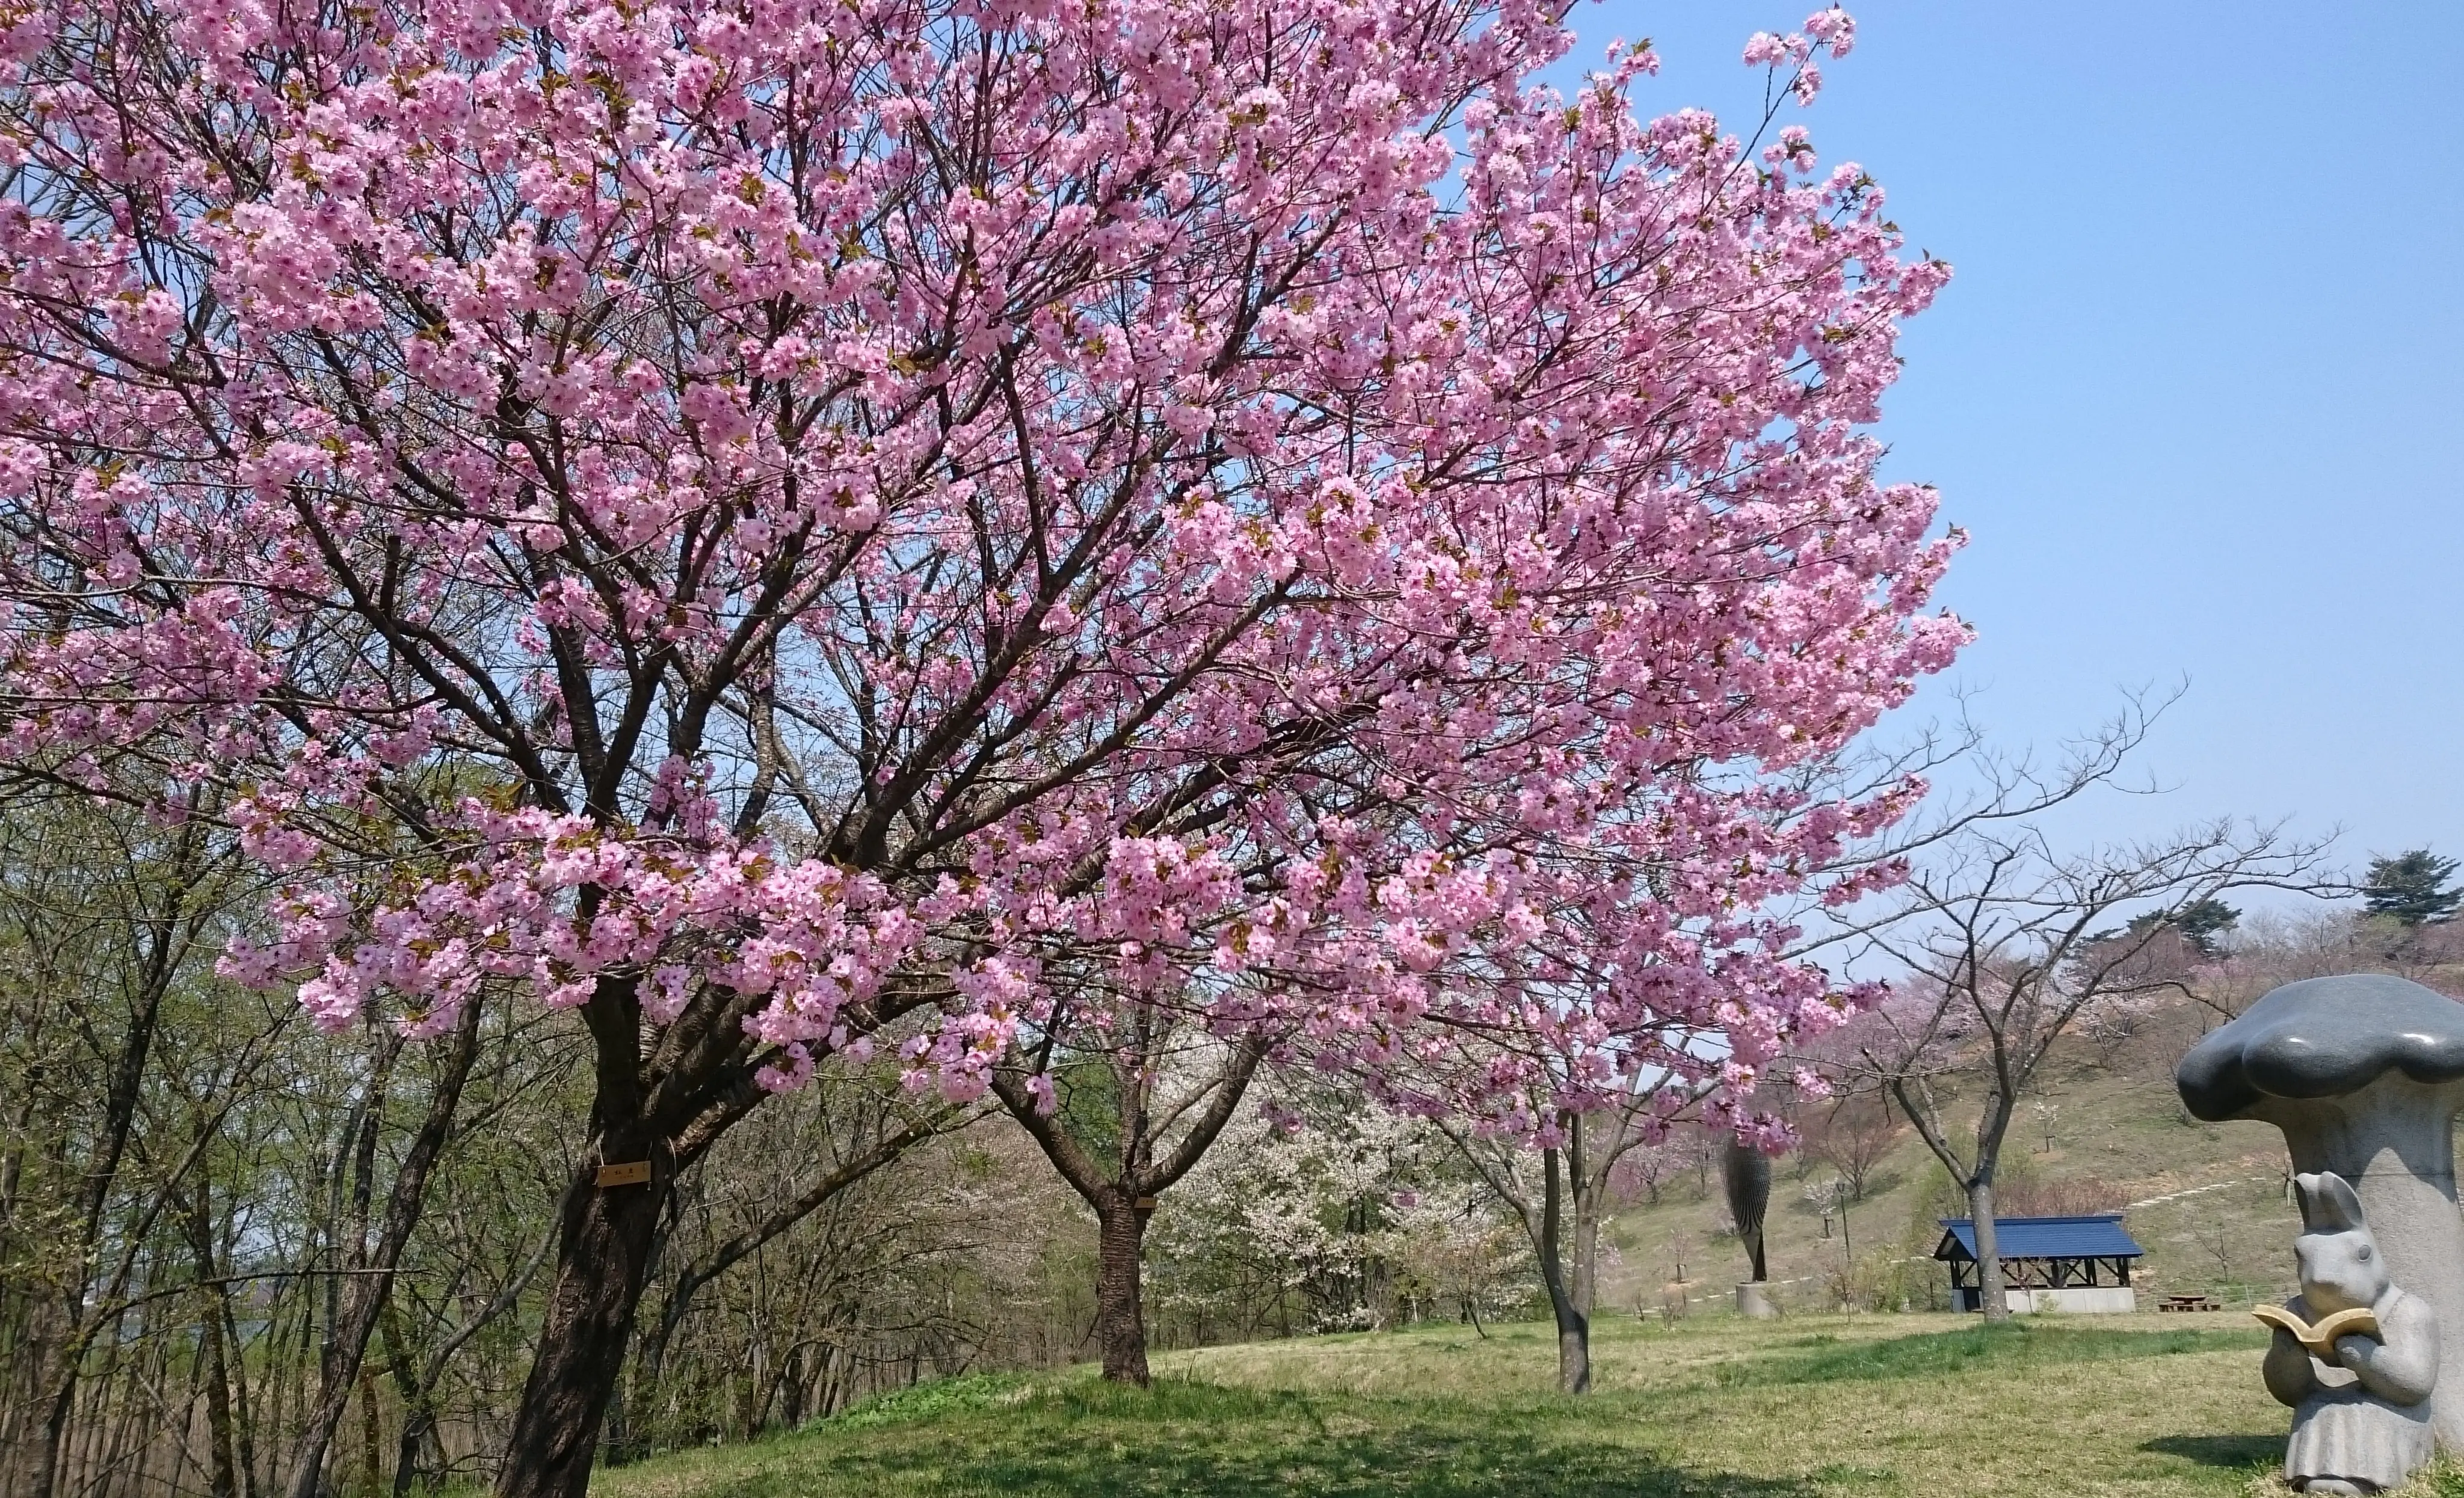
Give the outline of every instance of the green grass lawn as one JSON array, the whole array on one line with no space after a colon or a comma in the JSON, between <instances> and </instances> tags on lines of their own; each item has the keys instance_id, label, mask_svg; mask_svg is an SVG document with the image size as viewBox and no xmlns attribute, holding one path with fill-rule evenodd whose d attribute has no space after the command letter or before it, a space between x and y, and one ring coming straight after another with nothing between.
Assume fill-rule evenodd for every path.
<instances>
[{"instance_id":1,"label":"green grass lawn","mask_svg":"<svg viewBox=\"0 0 2464 1498\"><path fill-rule=\"evenodd\" d=\"M1951 1315L1794 1316L1770 1324L1703 1316L1669 1327L1617 1318L1595 1339L1598 1392L1576 1400L1551 1394L1553 1344L1547 1327L1435 1328L1205 1350L1162 1357L1153 1391L1113 1389L1085 1375L979 1378L919 1387L766 1444L684 1454L601 1474L594 1490L605 1498L1155 1498L1183 1494L1327 1495L1331 1498L1641 1498L2035 1494L2176 1495L2270 1493L2289 1418L2259 1387L2260 1329L2237 1317L2028 1318L2001 1330ZM2421 1492L2464 1495L2464 1478L2416 1484Z\"/></svg>"}]
</instances>

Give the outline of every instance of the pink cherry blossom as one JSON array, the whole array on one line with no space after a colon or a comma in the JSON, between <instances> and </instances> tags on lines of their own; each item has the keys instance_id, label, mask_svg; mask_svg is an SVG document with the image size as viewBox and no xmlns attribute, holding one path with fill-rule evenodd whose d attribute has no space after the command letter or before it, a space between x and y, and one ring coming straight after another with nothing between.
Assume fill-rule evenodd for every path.
<instances>
[{"instance_id":1,"label":"pink cherry blossom","mask_svg":"<svg viewBox=\"0 0 2464 1498\"><path fill-rule=\"evenodd\" d=\"M790 1084L896 972L938 971L936 1036L910 1058L916 1077L966 1094L1052 990L1060 955L1103 952L1130 989L1239 979L1244 1014L1366 1063L1424 1019L1487 1023L1496 988L1590 976L1610 1048L1661 1020L1713 1027L1749 1059L1773 1049L1802 985L1765 957L1748 913L1903 801L1810 808L1693 766L1789 767L1834 749L1949 657L1963 627L1915 612L1948 554L1925 490L1877 486L1868 423L1894 371L1893 328L1943 284L1939 263L1903 258L1861 173L1819 174L1804 132L1784 131L1758 176L1705 116L1636 117L1623 94L1654 65L1638 52L1568 101L1520 81L1568 44L1533 12L1432 38L1375 10L1326 9L1314 72L1264 83L1259 41L1210 12L1133 6L1120 33L1025 7L950 19L1033 42L977 185L943 183L919 149L980 98L917 9L882 24L816 16L840 52L816 62L772 12L627 14L579 2L543 11L563 73L443 10L315 41L359 59L297 98L265 94L245 60L285 33L257 12L165 7L187 80L82 54L83 6L55 0L11 76L49 112L11 140L44 185L0 209L11 532L8 749L30 765L121 753L211 786L252 857L293 877L269 944L234 946L231 971L296 981L323 1024L378 1004L425 1032L491 983L566 1008L615 1002L653 1028L725 1009L772 1085ZM878 142L798 173L697 124L759 117L772 129ZM82 154L79 123L119 106L188 121L145 152ZM1814 41L1841 52L1852 23L1829 10L1748 53L1809 84ZM1070 78L1119 72L1129 102L1073 114ZM140 217L80 215L73 185L152 204ZM1463 94L1462 149L1424 126ZM814 113L782 115L772 84L793 77Z\"/></svg>"},{"instance_id":2,"label":"pink cherry blossom","mask_svg":"<svg viewBox=\"0 0 2464 1498\"><path fill-rule=\"evenodd\" d=\"M1796 1035L1871 999L1794 962L1764 904L1801 892L1850 900L1890 872L1827 873L1923 788L1832 803L1793 789L1967 640L1927 599L1956 547L1928 488L1881 481L1873 423L1898 369L1898 329L1946 284L1947 267L1909 253L1863 171L1822 167L1801 131L1762 162L1706 114L1637 110L1658 58L1634 49L1569 95L1536 81L1573 44L1555 7L1192 0L866 0L865 4L401 0L318 16L216 0L27 0L0 45L0 138L16 181L0 222L0 754L80 794L141 784L226 828L275 890L227 963L338 1027L374 1010L425 1035L490 994L576 1010L602 1053L602 1127L686 1162L758 1098L890 1030L912 1082L963 1098L1062 1006L1188 1005L1321 1065L1364 1068L1431 1108L1519 1096L1536 1066L1573 1107L1652 1066L1741 1089ZM1747 50L1807 98L1854 29L1829 10ZM1421 1086L1422 1044L1471 1033L1511 1042L1472 1085Z\"/></svg>"}]
</instances>

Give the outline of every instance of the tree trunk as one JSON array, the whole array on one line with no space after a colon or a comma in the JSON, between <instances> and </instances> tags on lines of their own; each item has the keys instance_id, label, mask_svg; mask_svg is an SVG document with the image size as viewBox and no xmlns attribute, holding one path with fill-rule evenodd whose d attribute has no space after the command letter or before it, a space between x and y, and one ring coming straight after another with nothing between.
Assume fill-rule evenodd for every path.
<instances>
[{"instance_id":1,"label":"tree trunk","mask_svg":"<svg viewBox=\"0 0 2464 1498\"><path fill-rule=\"evenodd\" d=\"M1545 1182L1541 1245L1542 1272L1551 1302L1558 1338L1559 1390L1566 1394L1587 1394L1591 1385L1588 1308L1579 1302L1574 1280L1569 1275L1563 1240L1564 1161L1560 1150L1549 1149L1543 1152ZM1587 1292L1589 1274L1581 1275Z\"/></svg>"},{"instance_id":2,"label":"tree trunk","mask_svg":"<svg viewBox=\"0 0 2464 1498\"><path fill-rule=\"evenodd\" d=\"M1147 1358L1142 1299L1142 1244L1150 1211L1122 1192L1099 1208L1096 1328L1105 1379L1146 1387L1152 1381Z\"/></svg>"},{"instance_id":3,"label":"tree trunk","mask_svg":"<svg viewBox=\"0 0 2464 1498\"><path fill-rule=\"evenodd\" d=\"M499 1498L584 1498L608 1411L618 1390L636 1314L658 1255L660 1219L678 1177L767 1096L755 1080L758 1050L739 1029L747 995L711 1001L664 1031L648 1050L633 980L602 976L596 995L580 1010L594 1038L596 1078L588 1147L560 1208L554 1279L528 1378L515 1415L495 1491ZM648 1183L599 1187L598 1167L648 1161ZM917 998L868 1007L867 1032L927 1001Z\"/></svg>"},{"instance_id":4,"label":"tree trunk","mask_svg":"<svg viewBox=\"0 0 2464 1498\"><path fill-rule=\"evenodd\" d=\"M33 1484L29 1490L30 1498L51 1498L56 1488L68 1423L73 1411L80 1369L78 1363L69 1360L64 1365L56 1389L53 1391L39 1440ZM83 1342L71 1338L71 1351L82 1355Z\"/></svg>"},{"instance_id":5,"label":"tree trunk","mask_svg":"<svg viewBox=\"0 0 2464 1498\"><path fill-rule=\"evenodd\" d=\"M179 915L191 890L190 860L196 850L192 824L183 832L162 914L146 923L147 946L132 956L141 982L132 1003L128 1027L109 1082L79 1204L82 1231L74 1259L75 1274L59 1289L66 1322L61 1363L37 1449L34 1478L28 1498L53 1498L60 1475L62 1451L94 1328L83 1326L93 1256L99 1247L114 1183L130 1137L164 1000L179 968L178 953L202 918L191 916L184 928Z\"/></svg>"},{"instance_id":6,"label":"tree trunk","mask_svg":"<svg viewBox=\"0 0 2464 1498\"><path fill-rule=\"evenodd\" d=\"M406 1410L403 1428L398 1440L396 1463L392 1490L396 1498L406 1498L423 1482L425 1451L436 1429L436 1420L431 1409L420 1407ZM429 1487L440 1486L431 1480Z\"/></svg>"},{"instance_id":7,"label":"tree trunk","mask_svg":"<svg viewBox=\"0 0 2464 1498\"><path fill-rule=\"evenodd\" d=\"M1990 1176L1979 1176L1969 1183L1968 1197L1976 1243L1981 1309L1987 1321L2005 1320L2011 1315L2006 1291L1994 1216L1992 1181Z\"/></svg>"},{"instance_id":8,"label":"tree trunk","mask_svg":"<svg viewBox=\"0 0 2464 1498\"><path fill-rule=\"evenodd\" d=\"M640 1139L599 1140L565 1199L555 1275L536 1355L510 1434L507 1458L495 1489L498 1498L584 1498L604 1419L622 1369L635 1313L647 1282L662 1198L671 1178L663 1151L651 1152ZM652 1152L652 1180L647 1184L597 1188L593 1180L598 1162L619 1163L640 1159Z\"/></svg>"},{"instance_id":9,"label":"tree trunk","mask_svg":"<svg viewBox=\"0 0 2464 1498\"><path fill-rule=\"evenodd\" d=\"M353 1293L338 1323L330 1324L319 1361L319 1395L297 1443L289 1491L292 1498L316 1498L323 1487L323 1470L353 1393L363 1387L365 1354L390 1292L395 1270L424 1210L429 1180L455 1126L461 1094L478 1054L481 1004L474 998L464 1006L446 1062L432 1084L429 1106L396 1172L373 1252L367 1252L364 1237L352 1248L352 1267L366 1270L353 1276ZM372 1167L364 1158L360 1167L363 1180Z\"/></svg>"},{"instance_id":10,"label":"tree trunk","mask_svg":"<svg viewBox=\"0 0 2464 1498\"><path fill-rule=\"evenodd\" d=\"M363 1365L360 1376L360 1390L362 1412L362 1470L359 1487L363 1494L372 1495L379 1493L383 1487L383 1460L382 1422L378 1408L374 1372Z\"/></svg>"},{"instance_id":11,"label":"tree trunk","mask_svg":"<svg viewBox=\"0 0 2464 1498\"><path fill-rule=\"evenodd\" d=\"M1588 1167L1580 1171L1569 1170L1569 1183L1573 1200L1573 1234L1566 1269L1568 1298L1580 1328L1578 1379L1565 1392L1587 1393L1592 1385L1592 1370L1589 1353L1589 1326L1596 1306L1597 1248L1601 1221L1599 1189L1606 1182L1593 1180ZM1561 1365L1565 1362L1561 1325Z\"/></svg>"},{"instance_id":12,"label":"tree trunk","mask_svg":"<svg viewBox=\"0 0 2464 1498\"><path fill-rule=\"evenodd\" d=\"M209 1176L201 1165L185 1211L196 1276L204 1299L200 1334L200 1374L205 1387L210 1465L209 1492L211 1498L238 1498L239 1490L230 1388L230 1361L225 1341L225 1294L217 1269Z\"/></svg>"},{"instance_id":13,"label":"tree trunk","mask_svg":"<svg viewBox=\"0 0 2464 1498\"><path fill-rule=\"evenodd\" d=\"M398 1303L389 1295L380 1316L379 1329L384 1354L403 1407L403 1424L399 1435L392 1488L395 1498L406 1498L422 1478L424 1454L429 1440L439 1423L429 1389L424 1386L402 1328Z\"/></svg>"},{"instance_id":14,"label":"tree trunk","mask_svg":"<svg viewBox=\"0 0 2464 1498\"><path fill-rule=\"evenodd\" d=\"M1162 1161L1153 1158L1143 1069L1127 1069L1115 1058L1121 1128L1117 1165L1108 1172L1053 1115L1041 1108L1021 1073L995 1072L991 1083L994 1093L1072 1188L1096 1211L1099 1227L1096 1329L1106 1379L1145 1386L1150 1382L1142 1301L1142 1241L1156 1197L1184 1177L1221 1135L1265 1054L1266 1041L1254 1035L1236 1044L1207 1091L1180 1104L1176 1113L1204 1097L1204 1105ZM1144 1039L1149 1046L1161 1045L1161 1033L1149 1031Z\"/></svg>"},{"instance_id":15,"label":"tree trunk","mask_svg":"<svg viewBox=\"0 0 2464 1498\"><path fill-rule=\"evenodd\" d=\"M1596 1197L1587 1192L1577 1195L1573 1235L1567 1265L1567 1279L1570 1301L1587 1327L1596 1304L1597 1263L1597 1246L1601 1223Z\"/></svg>"},{"instance_id":16,"label":"tree trunk","mask_svg":"<svg viewBox=\"0 0 2464 1498\"><path fill-rule=\"evenodd\" d=\"M1559 1357L1559 1391L1566 1394L1588 1394L1591 1384L1591 1369L1588 1342L1588 1318L1573 1307L1569 1299L1552 1295L1552 1308L1556 1323Z\"/></svg>"}]
</instances>

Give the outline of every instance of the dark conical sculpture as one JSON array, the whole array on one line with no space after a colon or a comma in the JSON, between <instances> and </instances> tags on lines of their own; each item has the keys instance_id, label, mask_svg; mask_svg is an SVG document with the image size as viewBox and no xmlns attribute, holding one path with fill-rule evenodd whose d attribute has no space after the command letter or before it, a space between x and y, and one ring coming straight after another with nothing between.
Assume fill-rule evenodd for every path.
<instances>
[{"instance_id":1,"label":"dark conical sculpture","mask_svg":"<svg viewBox=\"0 0 2464 1498\"><path fill-rule=\"evenodd\" d=\"M1750 1280L1738 1288L1737 1308L1746 1314L1759 1316L1772 1314L1771 1304L1762 1287L1768 1276L1763 1229L1771 1189L1771 1168L1769 1157L1730 1137L1723 1146L1722 1174L1731 1218L1749 1257Z\"/></svg>"}]
</instances>

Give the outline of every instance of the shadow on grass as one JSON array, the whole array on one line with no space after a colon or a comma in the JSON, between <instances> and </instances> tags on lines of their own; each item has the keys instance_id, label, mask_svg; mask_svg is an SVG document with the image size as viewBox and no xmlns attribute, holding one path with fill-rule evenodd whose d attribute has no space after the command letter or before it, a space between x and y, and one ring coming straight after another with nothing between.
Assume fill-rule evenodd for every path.
<instances>
[{"instance_id":1,"label":"shadow on grass","mask_svg":"<svg viewBox=\"0 0 2464 1498\"><path fill-rule=\"evenodd\" d=\"M2209 1436L2170 1436L2155 1438L2140 1444L2141 1451L2177 1456L2204 1465L2245 1470L2281 1463L2287 1441L2283 1435L2238 1434Z\"/></svg>"},{"instance_id":2,"label":"shadow on grass","mask_svg":"<svg viewBox=\"0 0 2464 1498\"><path fill-rule=\"evenodd\" d=\"M689 1484L693 1498L818 1498L855 1494L935 1498L999 1494L1046 1498L1178 1498L1183 1495L1336 1498L1816 1498L1823 1489L1806 1482L1685 1468L1555 1418L1550 1405L1514 1406L1272 1393L1168 1379L1146 1393L1089 1383L995 1393L974 1410L947 1399L911 1420L889 1410L852 1428L830 1421L779 1444L759 1464Z\"/></svg>"},{"instance_id":3,"label":"shadow on grass","mask_svg":"<svg viewBox=\"0 0 2464 1498\"><path fill-rule=\"evenodd\" d=\"M1997 1326L1981 1324L1956 1331L1852 1342L1820 1335L1796 1344L1810 1351L1716 1366L1712 1377L1723 1386L1807 1383L1900 1379L1938 1379L1991 1365L2002 1367L2134 1358L2256 1348L2263 1345L2263 1333L2256 1330L2112 1331L2011 1321Z\"/></svg>"}]
</instances>

